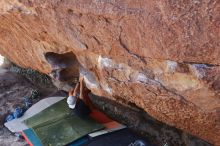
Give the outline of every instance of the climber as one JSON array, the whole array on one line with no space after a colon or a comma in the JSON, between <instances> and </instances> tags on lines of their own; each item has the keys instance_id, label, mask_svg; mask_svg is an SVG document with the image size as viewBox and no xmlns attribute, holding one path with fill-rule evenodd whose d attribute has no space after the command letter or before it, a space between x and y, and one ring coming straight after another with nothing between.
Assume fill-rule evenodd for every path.
<instances>
[{"instance_id":1,"label":"climber","mask_svg":"<svg viewBox=\"0 0 220 146\"><path fill-rule=\"evenodd\" d=\"M72 91L69 92L69 97L67 98L67 102L69 106L70 110L71 108L75 113L77 115L82 118L85 118L89 116L96 121L100 123L107 123L112 121L110 118L100 111L93 105L91 100L89 96L90 90L85 86L84 79L85 78L81 77L79 82Z\"/></svg>"},{"instance_id":2,"label":"climber","mask_svg":"<svg viewBox=\"0 0 220 146\"><path fill-rule=\"evenodd\" d=\"M84 79L85 78L81 77L79 83L78 82L74 89L69 92L69 97L67 98L67 102L70 109L74 109L73 110L79 117L83 118L89 116L89 115L91 112L92 105L90 100L88 96L90 90L87 89L84 83Z\"/></svg>"}]
</instances>

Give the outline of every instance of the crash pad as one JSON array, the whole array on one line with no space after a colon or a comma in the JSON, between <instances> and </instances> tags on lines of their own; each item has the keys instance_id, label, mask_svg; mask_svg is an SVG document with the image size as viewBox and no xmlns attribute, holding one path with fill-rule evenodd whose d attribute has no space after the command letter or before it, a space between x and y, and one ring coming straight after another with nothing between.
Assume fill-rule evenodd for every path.
<instances>
[{"instance_id":1,"label":"crash pad","mask_svg":"<svg viewBox=\"0 0 220 146\"><path fill-rule=\"evenodd\" d=\"M34 129L27 129L23 131L22 130L22 135L30 146L42 146L42 144L40 140L33 130Z\"/></svg>"},{"instance_id":2,"label":"crash pad","mask_svg":"<svg viewBox=\"0 0 220 146\"><path fill-rule=\"evenodd\" d=\"M65 99L63 99L39 113L32 117L24 121L26 125L30 128L32 128L41 141L42 144L46 146L50 145L53 146L58 146L65 145L74 141L86 135L95 131L103 129L104 127L103 125L98 123L89 117L87 118L82 119L75 115L73 111L69 109Z\"/></svg>"},{"instance_id":3,"label":"crash pad","mask_svg":"<svg viewBox=\"0 0 220 146\"><path fill-rule=\"evenodd\" d=\"M14 133L16 132L20 132L29 128L28 127L25 123L22 122L25 120L33 116L47 108L52 105L60 101L66 97L49 97L47 98L43 99L38 102L32 106L25 112L23 116L17 119L15 119L11 121L7 122L4 124L10 131Z\"/></svg>"},{"instance_id":4,"label":"crash pad","mask_svg":"<svg viewBox=\"0 0 220 146\"><path fill-rule=\"evenodd\" d=\"M29 145L30 146L42 146L42 144L40 140L33 130L34 129L27 129L22 132L22 136L24 137L26 141ZM67 146L81 146L87 142L89 141L89 137L87 136L85 136L71 143L66 145Z\"/></svg>"}]
</instances>

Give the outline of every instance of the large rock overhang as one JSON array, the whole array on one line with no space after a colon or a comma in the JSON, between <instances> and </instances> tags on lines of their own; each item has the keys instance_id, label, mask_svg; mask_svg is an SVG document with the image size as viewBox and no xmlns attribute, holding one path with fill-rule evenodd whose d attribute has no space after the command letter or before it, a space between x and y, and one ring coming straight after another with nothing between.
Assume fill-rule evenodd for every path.
<instances>
[{"instance_id":1,"label":"large rock overhang","mask_svg":"<svg viewBox=\"0 0 220 146\"><path fill-rule=\"evenodd\" d=\"M95 94L105 96L116 100L118 99L131 102L142 108L152 116L159 120L200 137L216 145L220 144L220 99L219 95L220 87L220 28L220 14L219 13L220 5L218 0L208 1L177 1L157 0L159 1L147 0L138 1L130 0L119 1L111 0L83 0L79 1L75 0L2 0L0 3L0 53L22 67L29 67L49 74L53 69L46 59L44 54L51 52L58 54L73 53L82 68L80 73L85 76L87 85Z\"/></svg>"}]
</instances>

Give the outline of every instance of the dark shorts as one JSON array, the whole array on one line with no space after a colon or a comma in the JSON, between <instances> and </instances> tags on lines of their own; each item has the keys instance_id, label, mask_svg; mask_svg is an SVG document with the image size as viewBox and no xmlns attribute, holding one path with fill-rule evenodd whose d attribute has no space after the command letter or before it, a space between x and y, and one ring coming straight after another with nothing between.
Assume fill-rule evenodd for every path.
<instances>
[{"instance_id":1,"label":"dark shorts","mask_svg":"<svg viewBox=\"0 0 220 146\"><path fill-rule=\"evenodd\" d=\"M78 99L76 103L75 109L73 110L75 114L81 118L86 118L90 115L91 111L88 106L87 106L83 100L79 99Z\"/></svg>"}]
</instances>

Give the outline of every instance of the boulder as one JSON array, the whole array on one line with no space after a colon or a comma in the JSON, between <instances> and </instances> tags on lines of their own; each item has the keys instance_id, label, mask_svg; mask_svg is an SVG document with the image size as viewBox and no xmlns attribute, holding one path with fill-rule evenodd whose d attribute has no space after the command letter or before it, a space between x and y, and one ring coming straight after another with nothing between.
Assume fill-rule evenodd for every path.
<instances>
[{"instance_id":1,"label":"boulder","mask_svg":"<svg viewBox=\"0 0 220 146\"><path fill-rule=\"evenodd\" d=\"M15 63L23 67L32 68L51 75L66 82L72 81L80 75L85 77L85 81L88 88L95 94L128 103L133 103L144 110L149 114L159 120L202 138L215 145L220 145L220 28L220 0L181 0L177 1L173 0L144 0L140 1L134 0L52 0L1 0L0 5L0 53L8 58Z\"/></svg>"}]
</instances>

